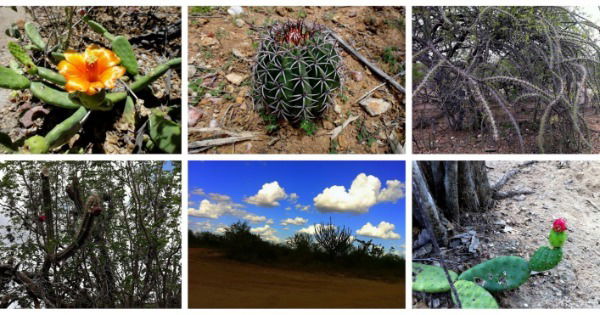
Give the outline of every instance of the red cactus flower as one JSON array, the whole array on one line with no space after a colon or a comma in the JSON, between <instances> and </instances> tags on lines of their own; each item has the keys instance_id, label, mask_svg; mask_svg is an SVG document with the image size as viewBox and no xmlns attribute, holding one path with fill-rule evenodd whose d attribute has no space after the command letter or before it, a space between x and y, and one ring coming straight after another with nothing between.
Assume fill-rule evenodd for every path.
<instances>
[{"instance_id":1,"label":"red cactus flower","mask_svg":"<svg viewBox=\"0 0 600 315\"><path fill-rule=\"evenodd\" d=\"M100 214L102 211L103 210L101 206L93 206L91 209L92 215L96 216Z\"/></svg>"},{"instance_id":2,"label":"red cactus flower","mask_svg":"<svg viewBox=\"0 0 600 315\"><path fill-rule=\"evenodd\" d=\"M46 218L46 216L44 215L39 215L38 218L39 222L45 222Z\"/></svg>"},{"instance_id":3,"label":"red cactus flower","mask_svg":"<svg viewBox=\"0 0 600 315\"><path fill-rule=\"evenodd\" d=\"M558 218L560 219L556 219L553 224L552 229L557 232L562 232L567 230L566 221L566 219L562 218Z\"/></svg>"}]
</instances>

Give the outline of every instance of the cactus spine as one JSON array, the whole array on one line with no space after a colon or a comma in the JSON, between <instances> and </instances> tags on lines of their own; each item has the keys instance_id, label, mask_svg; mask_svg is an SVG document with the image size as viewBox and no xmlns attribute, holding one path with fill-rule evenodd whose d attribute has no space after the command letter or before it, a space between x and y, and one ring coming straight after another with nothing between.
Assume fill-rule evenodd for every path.
<instances>
[{"instance_id":1,"label":"cactus spine","mask_svg":"<svg viewBox=\"0 0 600 315\"><path fill-rule=\"evenodd\" d=\"M258 108L284 119L296 122L318 118L331 104L336 90L341 86L339 69L341 64L341 58L337 51L329 30L318 24L295 21L297 22L276 23L269 27L262 37L253 69L253 99Z\"/></svg>"}]
</instances>

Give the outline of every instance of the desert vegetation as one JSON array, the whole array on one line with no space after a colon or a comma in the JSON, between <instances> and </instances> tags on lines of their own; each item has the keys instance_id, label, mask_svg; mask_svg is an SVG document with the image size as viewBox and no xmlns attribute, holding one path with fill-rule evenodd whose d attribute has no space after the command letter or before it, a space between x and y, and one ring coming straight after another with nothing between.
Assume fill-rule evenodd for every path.
<instances>
[{"instance_id":1,"label":"desert vegetation","mask_svg":"<svg viewBox=\"0 0 600 315\"><path fill-rule=\"evenodd\" d=\"M177 308L181 306L181 259L180 206L181 202L180 163L159 161L145 162L0 162L0 308Z\"/></svg>"},{"instance_id":2,"label":"desert vegetation","mask_svg":"<svg viewBox=\"0 0 600 315\"><path fill-rule=\"evenodd\" d=\"M404 259L393 252L393 248L387 249L370 241L365 241L354 238L349 228L337 226L331 223L321 224L316 227L314 235L306 233L296 233L283 243L275 243L263 240L260 236L250 231L250 226L247 222L239 221L226 228L224 234L218 234L210 232L195 232L189 231L189 246L193 248L200 247L218 249L222 251L227 258L245 262L274 265L324 272L332 271L345 273L351 275L389 281L400 281L404 279Z\"/></svg>"},{"instance_id":3,"label":"desert vegetation","mask_svg":"<svg viewBox=\"0 0 600 315\"><path fill-rule=\"evenodd\" d=\"M600 146L597 127L600 89L598 40L600 27L587 17L582 8L550 7L415 7L413 13L413 51L415 152L440 153L558 153L599 152Z\"/></svg>"}]
</instances>

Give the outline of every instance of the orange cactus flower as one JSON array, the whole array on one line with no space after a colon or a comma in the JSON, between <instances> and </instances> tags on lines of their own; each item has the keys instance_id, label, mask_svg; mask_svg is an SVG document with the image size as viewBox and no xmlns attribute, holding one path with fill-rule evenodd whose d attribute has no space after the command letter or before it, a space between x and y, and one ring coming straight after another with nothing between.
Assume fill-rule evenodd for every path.
<instances>
[{"instance_id":1,"label":"orange cactus flower","mask_svg":"<svg viewBox=\"0 0 600 315\"><path fill-rule=\"evenodd\" d=\"M116 80L123 76L126 70L125 68L119 65L120 59L113 51L94 45L89 45L83 54L70 51L64 53L65 60L61 61L58 66L58 71L68 80L64 88L70 93L79 91L89 95L95 95L103 89L111 89L115 87Z\"/></svg>"}]
</instances>

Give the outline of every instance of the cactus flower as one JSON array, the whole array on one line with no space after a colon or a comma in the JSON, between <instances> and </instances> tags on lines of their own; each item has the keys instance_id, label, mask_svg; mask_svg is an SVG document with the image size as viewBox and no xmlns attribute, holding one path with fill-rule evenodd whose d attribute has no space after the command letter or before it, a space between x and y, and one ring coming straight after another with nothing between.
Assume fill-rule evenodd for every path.
<instances>
[{"instance_id":1,"label":"cactus flower","mask_svg":"<svg viewBox=\"0 0 600 315\"><path fill-rule=\"evenodd\" d=\"M70 93L77 92L81 92L91 96L100 92L104 89L111 89L115 87L116 81L125 74L126 69L118 64L121 62L119 57L111 50L94 45L89 45L83 54L71 51L64 53L65 60L61 61L58 66L59 73L64 76L67 81L64 88Z\"/></svg>"},{"instance_id":2,"label":"cactus flower","mask_svg":"<svg viewBox=\"0 0 600 315\"><path fill-rule=\"evenodd\" d=\"M40 222L45 222L46 220L46 216L44 215L40 215L39 214L38 219Z\"/></svg>"},{"instance_id":3,"label":"cactus flower","mask_svg":"<svg viewBox=\"0 0 600 315\"><path fill-rule=\"evenodd\" d=\"M552 229L557 232L562 232L567 230L566 223L566 219L562 218L559 218L554 221Z\"/></svg>"},{"instance_id":4,"label":"cactus flower","mask_svg":"<svg viewBox=\"0 0 600 315\"><path fill-rule=\"evenodd\" d=\"M566 220L563 218L559 218L553 222L553 225L549 235L549 242L553 248L559 248L563 245L567 238L567 233Z\"/></svg>"}]
</instances>

